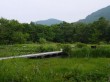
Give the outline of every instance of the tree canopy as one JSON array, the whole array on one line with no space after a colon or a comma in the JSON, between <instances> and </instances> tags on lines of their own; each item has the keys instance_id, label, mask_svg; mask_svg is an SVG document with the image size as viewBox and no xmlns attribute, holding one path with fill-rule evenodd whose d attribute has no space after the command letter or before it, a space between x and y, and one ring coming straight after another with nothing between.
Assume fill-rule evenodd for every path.
<instances>
[{"instance_id":1,"label":"tree canopy","mask_svg":"<svg viewBox=\"0 0 110 82\"><path fill-rule=\"evenodd\" d=\"M62 23L54 25L49 26L37 24L34 24L32 21L30 24L26 23L20 23L16 20L9 20L2 18L0 18L0 44L8 44L23 43L34 42L38 42L42 39L41 38L47 41L54 42L66 43L67 42L75 42L92 43L98 43L102 41L107 42L109 42L110 40L110 21L106 20L106 19L102 17L98 19L100 20L95 21L92 23L87 24L79 22L73 23L62 22Z\"/></svg>"}]
</instances>

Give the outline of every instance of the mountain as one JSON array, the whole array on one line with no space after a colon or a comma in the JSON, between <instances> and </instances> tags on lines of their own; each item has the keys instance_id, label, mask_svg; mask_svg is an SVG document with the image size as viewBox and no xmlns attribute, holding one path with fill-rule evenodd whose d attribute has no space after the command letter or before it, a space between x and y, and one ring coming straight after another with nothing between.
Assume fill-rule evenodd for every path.
<instances>
[{"instance_id":1,"label":"mountain","mask_svg":"<svg viewBox=\"0 0 110 82\"><path fill-rule=\"evenodd\" d=\"M62 23L63 21L55 19L51 18L53 19L43 20L42 20L35 22L37 24L48 25L48 26L56 24Z\"/></svg>"},{"instance_id":2,"label":"mountain","mask_svg":"<svg viewBox=\"0 0 110 82\"><path fill-rule=\"evenodd\" d=\"M90 23L97 20L101 17L103 17L107 19L108 20L110 20L110 6L108 6L106 7L101 9L95 12L94 12L86 17L87 18L77 21L79 22Z\"/></svg>"}]
</instances>

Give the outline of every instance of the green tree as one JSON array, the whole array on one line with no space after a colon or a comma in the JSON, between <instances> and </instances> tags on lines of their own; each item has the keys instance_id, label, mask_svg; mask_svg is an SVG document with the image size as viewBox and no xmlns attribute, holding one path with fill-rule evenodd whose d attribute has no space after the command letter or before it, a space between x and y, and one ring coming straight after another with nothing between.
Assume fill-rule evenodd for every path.
<instances>
[{"instance_id":1,"label":"green tree","mask_svg":"<svg viewBox=\"0 0 110 82\"><path fill-rule=\"evenodd\" d=\"M30 35L26 33L26 34L21 33L23 32L14 32L12 38L13 42L16 43L26 43L27 40L29 36Z\"/></svg>"}]
</instances>

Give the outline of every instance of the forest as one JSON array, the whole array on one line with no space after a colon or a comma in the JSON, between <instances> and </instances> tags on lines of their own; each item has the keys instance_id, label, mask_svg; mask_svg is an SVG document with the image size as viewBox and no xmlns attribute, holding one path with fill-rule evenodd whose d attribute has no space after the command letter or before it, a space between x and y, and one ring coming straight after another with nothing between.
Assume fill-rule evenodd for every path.
<instances>
[{"instance_id":1,"label":"forest","mask_svg":"<svg viewBox=\"0 0 110 82\"><path fill-rule=\"evenodd\" d=\"M106 20L104 17L100 17L97 21L95 21L92 23L83 23L79 22L71 23L64 22L59 24L48 26L44 25L36 24L33 22L29 23L31 24L25 23L21 23L16 20L9 20L4 18L0 18L0 44L17 44L32 43L43 42L47 42L70 43L79 42L92 44L93 43L97 43L104 42L109 43L110 39L110 21Z\"/></svg>"}]
</instances>

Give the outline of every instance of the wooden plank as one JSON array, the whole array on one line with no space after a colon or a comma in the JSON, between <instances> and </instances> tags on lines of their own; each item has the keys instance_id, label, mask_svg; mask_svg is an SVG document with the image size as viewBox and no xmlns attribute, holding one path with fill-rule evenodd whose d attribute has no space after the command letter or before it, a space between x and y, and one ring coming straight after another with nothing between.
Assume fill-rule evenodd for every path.
<instances>
[{"instance_id":1,"label":"wooden plank","mask_svg":"<svg viewBox=\"0 0 110 82\"><path fill-rule=\"evenodd\" d=\"M41 53L33 54L23 55L17 56L5 57L1 57L0 60L10 59L17 58L28 58L42 56L40 57L45 56L50 55L50 56L55 54L59 54L63 52L61 51L55 51L53 52L49 52Z\"/></svg>"}]
</instances>

